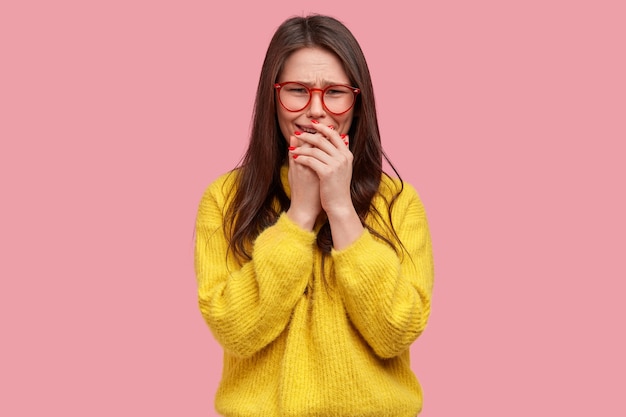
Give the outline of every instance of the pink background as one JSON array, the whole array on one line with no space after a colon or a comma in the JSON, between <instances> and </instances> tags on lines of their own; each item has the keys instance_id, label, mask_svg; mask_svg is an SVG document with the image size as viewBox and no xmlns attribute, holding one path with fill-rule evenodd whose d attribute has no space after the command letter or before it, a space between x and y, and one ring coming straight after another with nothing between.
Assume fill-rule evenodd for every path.
<instances>
[{"instance_id":1,"label":"pink background","mask_svg":"<svg viewBox=\"0 0 626 417\"><path fill-rule=\"evenodd\" d=\"M423 416L624 416L626 409L623 400L626 344L624 334L625 251L626 13L622 1L485 1L353 2L317 1L218 2L200 1L4 1L0 7L0 257L0 416L214 416L213 397L221 371L221 352L197 310L192 254L194 217L203 190L214 178L235 165L245 149L255 88L266 47L276 27L288 16L316 11L343 19L362 45L373 75L384 145L401 174L419 190L429 214L435 250L436 283L431 324L412 349L413 365L426 393Z\"/></svg>"}]
</instances>

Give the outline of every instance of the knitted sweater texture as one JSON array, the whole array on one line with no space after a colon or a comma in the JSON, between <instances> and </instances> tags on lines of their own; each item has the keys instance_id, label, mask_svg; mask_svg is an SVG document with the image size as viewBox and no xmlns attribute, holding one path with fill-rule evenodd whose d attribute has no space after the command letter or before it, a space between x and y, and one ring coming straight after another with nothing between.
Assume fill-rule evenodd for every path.
<instances>
[{"instance_id":1,"label":"knitted sweater texture","mask_svg":"<svg viewBox=\"0 0 626 417\"><path fill-rule=\"evenodd\" d=\"M200 309L213 334L224 350L223 374L215 400L216 411L227 417L353 416L366 417L415 417L422 409L422 390L410 367L410 346L425 328L429 316L433 279L433 265L430 236L423 206L415 190L407 183L394 205L391 218L406 251L400 254L367 230L348 247L324 257L315 242L318 225L313 232L303 230L283 213L274 225L261 232L252 245L252 260L242 263L233 256L223 231L224 213L235 185L235 175L231 173L222 176L209 186L202 198L197 216L195 261ZM400 188L400 182L384 175L374 205L383 216L368 215L366 223L383 236L389 236L389 231L382 223L388 221L388 202ZM282 170L282 182L288 196L287 167Z\"/></svg>"}]
</instances>

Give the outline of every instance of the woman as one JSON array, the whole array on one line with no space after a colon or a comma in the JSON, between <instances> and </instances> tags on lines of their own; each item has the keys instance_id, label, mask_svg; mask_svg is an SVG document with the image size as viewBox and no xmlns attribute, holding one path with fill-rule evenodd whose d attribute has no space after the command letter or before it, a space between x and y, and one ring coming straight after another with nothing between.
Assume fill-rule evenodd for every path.
<instances>
[{"instance_id":1,"label":"woman","mask_svg":"<svg viewBox=\"0 0 626 417\"><path fill-rule=\"evenodd\" d=\"M383 157L370 76L364 56L355 38L343 24L327 15L289 18L278 28L268 48L258 87L249 146L240 167L216 180L203 195L197 218L195 263L198 282L200 310L224 351L223 375L215 400L216 409L225 416L415 416L422 408L421 388L410 368L409 347L425 327L429 315L433 278L431 243L424 209L413 187L382 172Z\"/></svg>"}]
</instances>

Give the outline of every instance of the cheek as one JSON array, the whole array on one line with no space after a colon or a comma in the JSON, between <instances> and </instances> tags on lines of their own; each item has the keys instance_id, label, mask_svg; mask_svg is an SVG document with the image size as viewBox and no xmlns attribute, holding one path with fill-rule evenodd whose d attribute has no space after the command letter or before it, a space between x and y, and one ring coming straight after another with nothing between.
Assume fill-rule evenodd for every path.
<instances>
[{"instance_id":1,"label":"cheek","mask_svg":"<svg viewBox=\"0 0 626 417\"><path fill-rule=\"evenodd\" d=\"M347 133L350 128L351 127L354 120L353 118L353 114L351 112L349 115L345 116L341 116L340 120L339 121L342 126L344 126L345 133Z\"/></svg>"},{"instance_id":2,"label":"cheek","mask_svg":"<svg viewBox=\"0 0 626 417\"><path fill-rule=\"evenodd\" d=\"M290 113L281 108L280 107L277 111L277 116L280 124L283 125L290 123L293 118L294 113Z\"/></svg>"}]
</instances>

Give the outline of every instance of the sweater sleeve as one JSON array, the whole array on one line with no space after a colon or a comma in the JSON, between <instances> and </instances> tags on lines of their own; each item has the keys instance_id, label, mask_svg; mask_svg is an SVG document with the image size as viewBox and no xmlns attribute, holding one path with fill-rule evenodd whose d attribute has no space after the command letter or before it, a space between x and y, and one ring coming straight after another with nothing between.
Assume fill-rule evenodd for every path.
<instances>
[{"instance_id":1,"label":"sweater sleeve","mask_svg":"<svg viewBox=\"0 0 626 417\"><path fill-rule=\"evenodd\" d=\"M413 188L405 183L405 188L395 206L393 212L394 225L405 249L404 253L400 256L387 244L377 239L366 230L359 239L347 248L332 253L338 284L349 318L377 355L383 358L390 358L396 356L406 350L425 328L429 316L434 274L431 240L424 208Z\"/></svg>"},{"instance_id":2,"label":"sweater sleeve","mask_svg":"<svg viewBox=\"0 0 626 417\"><path fill-rule=\"evenodd\" d=\"M242 357L249 357L273 341L286 327L292 311L305 289L312 273L314 234L300 228L283 213L273 226L269 227L258 236L252 247L252 260L241 264L235 260L223 230L224 197L215 183L204 195L201 201L196 222L195 265L200 310L215 337L225 350Z\"/></svg>"}]
</instances>

